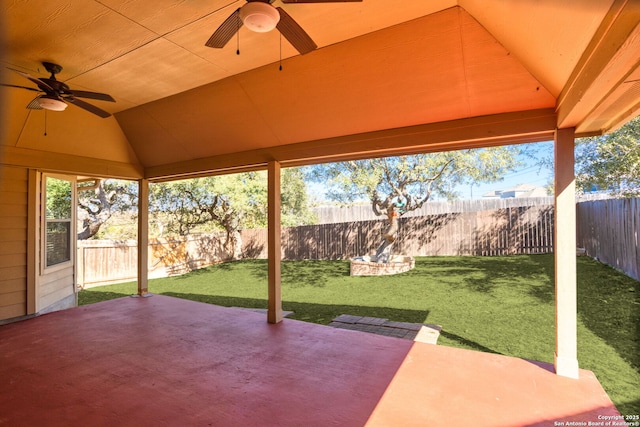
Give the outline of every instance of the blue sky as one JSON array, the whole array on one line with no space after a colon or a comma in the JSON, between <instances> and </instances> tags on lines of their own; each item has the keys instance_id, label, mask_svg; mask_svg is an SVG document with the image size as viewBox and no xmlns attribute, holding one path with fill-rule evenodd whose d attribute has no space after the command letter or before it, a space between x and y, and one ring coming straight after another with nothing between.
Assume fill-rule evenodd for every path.
<instances>
[{"instance_id":1,"label":"blue sky","mask_svg":"<svg viewBox=\"0 0 640 427\"><path fill-rule=\"evenodd\" d=\"M533 160L522 157L520 160L526 164L511 173L504 176L504 180L494 183L459 186L458 190L461 195L460 199L479 199L484 194L494 190L502 190L510 188L520 184L529 184L542 187L546 186L553 176L551 171L547 169L541 169L539 166L535 165ZM530 144L541 152L546 153L553 150L553 141L548 141L534 144Z\"/></svg>"},{"instance_id":2,"label":"blue sky","mask_svg":"<svg viewBox=\"0 0 640 427\"><path fill-rule=\"evenodd\" d=\"M544 187L552 178L552 171L546 169L542 169L538 166L534 164L534 160L522 156L520 159L525 165L512 172L504 176L502 181L487 184L461 185L456 189L460 194L460 199L480 199L484 194L494 190L504 190L520 184L529 184ZM307 183L308 192L313 199L320 201L324 199L323 195L326 188L324 184L311 183ZM529 145L536 151L543 154L546 154L553 150L553 141L548 141Z\"/></svg>"}]
</instances>

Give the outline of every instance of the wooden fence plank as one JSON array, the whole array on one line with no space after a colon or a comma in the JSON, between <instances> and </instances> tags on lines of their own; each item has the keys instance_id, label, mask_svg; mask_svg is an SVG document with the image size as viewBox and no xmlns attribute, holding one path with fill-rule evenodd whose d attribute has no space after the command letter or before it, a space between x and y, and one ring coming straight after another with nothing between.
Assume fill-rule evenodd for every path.
<instances>
[{"instance_id":1,"label":"wooden fence plank","mask_svg":"<svg viewBox=\"0 0 640 427\"><path fill-rule=\"evenodd\" d=\"M531 204L527 206L508 206L493 210L438 213L420 217L403 217L399 219L398 235L393 252L416 256L449 255L480 255L489 256L515 254L536 254L553 252L553 206L548 204ZM640 274L640 255L638 247L640 215L640 199L600 200L577 203L578 246L585 248L589 254L639 280ZM282 236L283 260L320 259L347 259L357 256L373 254L380 243L384 220L368 220L340 223L312 225L283 229ZM92 248L87 250L85 272L94 271L89 281L104 283L112 274L121 279L126 276L135 279L135 256L122 242L118 248L101 248L97 242L87 243ZM266 230L242 230L243 253L246 258L266 258ZM191 259L183 268L171 270L167 267L168 272L178 273L226 259L219 246L208 241L206 259L194 261L192 255L179 254L179 258ZM166 252L175 257L182 243L176 242L156 242L152 253ZM170 257L156 258L154 262L170 264ZM100 269L98 263L110 263L110 268ZM222 238L209 235L200 237L214 240ZM83 250L84 242L79 242L79 250ZM114 265L121 266L115 275ZM92 254L94 250L104 252Z\"/></svg>"},{"instance_id":2,"label":"wooden fence plank","mask_svg":"<svg viewBox=\"0 0 640 427\"><path fill-rule=\"evenodd\" d=\"M578 203L576 208L577 216L577 234L578 246L584 248L587 254L625 273L636 280L640 280L640 251L638 243L640 231L640 199L610 199L582 202Z\"/></svg>"}]
</instances>

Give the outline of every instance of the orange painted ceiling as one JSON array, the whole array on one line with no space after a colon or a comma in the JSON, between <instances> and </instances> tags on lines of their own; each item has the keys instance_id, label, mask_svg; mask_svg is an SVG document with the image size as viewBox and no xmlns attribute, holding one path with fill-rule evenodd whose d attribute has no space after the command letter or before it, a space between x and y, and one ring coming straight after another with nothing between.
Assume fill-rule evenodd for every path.
<instances>
[{"instance_id":1,"label":"orange painted ceiling","mask_svg":"<svg viewBox=\"0 0 640 427\"><path fill-rule=\"evenodd\" d=\"M291 164L317 161L334 156L336 142L357 140L360 150L381 131L404 135L444 128L455 130L461 120L500 121L503 114L552 115L556 122L542 127L575 127L579 134L601 133L617 127L640 113L640 2L611 0L404 0L400 2L365 0L359 3L283 4L276 0L309 34L320 48L301 56L277 32L253 33L245 27L222 49L210 49L203 44L222 21L245 2L228 0L26 0L2 3L2 11L5 45L1 65L46 78L41 61L52 61L64 66L58 77L72 88L109 93L117 102L90 101L115 115L103 120L73 106L61 113L47 113L48 137L42 135L44 112L24 109L35 93L15 88L0 87L5 118L2 143L13 156L47 152L139 165L146 175L157 178L204 171L250 167L278 158L280 152L296 146L288 160ZM7 70L0 74L1 82L28 86L31 82ZM395 152L408 151L410 147L428 147L429 137L422 142L392 143ZM304 152L312 149L320 154L306 157ZM349 145L340 154L346 158ZM527 141L521 134L514 140Z\"/></svg>"}]
</instances>

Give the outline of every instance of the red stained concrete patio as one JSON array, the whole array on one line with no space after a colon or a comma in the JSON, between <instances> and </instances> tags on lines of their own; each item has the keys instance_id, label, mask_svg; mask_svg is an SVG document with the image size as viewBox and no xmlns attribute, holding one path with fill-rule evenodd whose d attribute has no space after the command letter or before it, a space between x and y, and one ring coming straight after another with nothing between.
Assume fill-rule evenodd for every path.
<instances>
[{"instance_id":1,"label":"red stained concrete patio","mask_svg":"<svg viewBox=\"0 0 640 427\"><path fill-rule=\"evenodd\" d=\"M22 322L0 326L0 425L15 426L380 426L550 426L556 421L598 421L600 415L619 415L591 371L581 371L580 381L555 376L550 365L513 358L328 327L289 319L271 326L261 314L156 295L150 298L124 298L50 314Z\"/></svg>"}]
</instances>

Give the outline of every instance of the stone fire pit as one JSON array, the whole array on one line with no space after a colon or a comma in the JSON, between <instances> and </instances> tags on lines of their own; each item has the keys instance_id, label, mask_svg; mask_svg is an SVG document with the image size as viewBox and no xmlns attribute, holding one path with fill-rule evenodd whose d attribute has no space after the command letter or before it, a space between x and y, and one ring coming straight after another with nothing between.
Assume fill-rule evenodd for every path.
<instances>
[{"instance_id":1,"label":"stone fire pit","mask_svg":"<svg viewBox=\"0 0 640 427\"><path fill-rule=\"evenodd\" d=\"M355 257L350 260L350 276L366 276L389 275L396 274L408 271L415 267L415 262L414 257L402 255L392 255L390 258L388 263L379 263L375 261L375 256L369 256Z\"/></svg>"}]
</instances>

